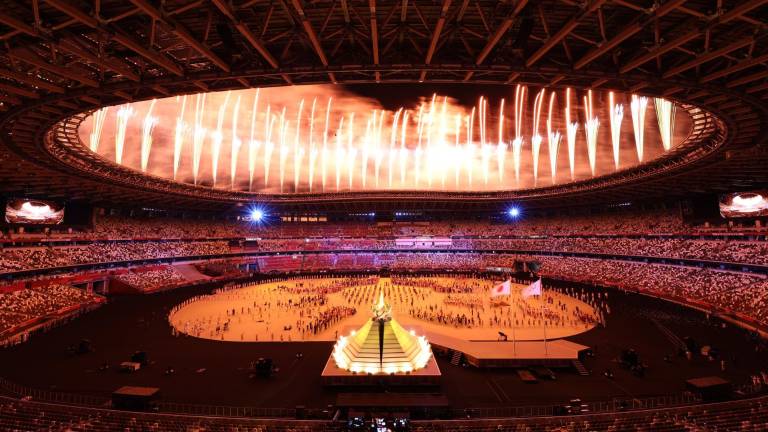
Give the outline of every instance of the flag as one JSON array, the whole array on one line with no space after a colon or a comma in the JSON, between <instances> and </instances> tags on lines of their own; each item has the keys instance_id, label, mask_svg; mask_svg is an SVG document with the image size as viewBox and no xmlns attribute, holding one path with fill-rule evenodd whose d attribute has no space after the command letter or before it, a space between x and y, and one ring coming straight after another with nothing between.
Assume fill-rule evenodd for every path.
<instances>
[{"instance_id":1,"label":"flag","mask_svg":"<svg viewBox=\"0 0 768 432\"><path fill-rule=\"evenodd\" d=\"M522 297L527 298L533 296L540 296L542 291L541 286L542 281L539 279L528 286L522 290Z\"/></svg>"},{"instance_id":2,"label":"flag","mask_svg":"<svg viewBox=\"0 0 768 432\"><path fill-rule=\"evenodd\" d=\"M511 295L511 280L507 280L497 285L492 289L491 293L491 297L495 297L507 295Z\"/></svg>"}]
</instances>

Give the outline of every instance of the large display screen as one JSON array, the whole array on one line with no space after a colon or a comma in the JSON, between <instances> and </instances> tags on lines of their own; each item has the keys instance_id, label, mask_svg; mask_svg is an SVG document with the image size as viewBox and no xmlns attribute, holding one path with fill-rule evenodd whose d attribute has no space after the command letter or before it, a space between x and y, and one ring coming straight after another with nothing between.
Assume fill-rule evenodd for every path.
<instances>
[{"instance_id":1,"label":"large display screen","mask_svg":"<svg viewBox=\"0 0 768 432\"><path fill-rule=\"evenodd\" d=\"M768 216L768 191L765 190L761 191L756 191L733 193L721 196L719 206L721 216L725 218L754 217Z\"/></svg>"},{"instance_id":2,"label":"large display screen","mask_svg":"<svg viewBox=\"0 0 768 432\"><path fill-rule=\"evenodd\" d=\"M64 206L50 201L30 199L9 199L6 204L5 215L5 222L13 224L28 224L53 225L62 223L64 216Z\"/></svg>"}]
</instances>

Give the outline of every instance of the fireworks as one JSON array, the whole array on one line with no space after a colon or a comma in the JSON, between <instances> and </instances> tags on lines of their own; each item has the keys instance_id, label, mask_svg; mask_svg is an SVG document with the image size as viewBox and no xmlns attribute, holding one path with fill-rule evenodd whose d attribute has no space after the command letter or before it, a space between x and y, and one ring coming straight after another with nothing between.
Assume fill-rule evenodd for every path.
<instances>
[{"instance_id":1,"label":"fireworks","mask_svg":"<svg viewBox=\"0 0 768 432\"><path fill-rule=\"evenodd\" d=\"M631 104L630 104L635 142L637 151L638 161L643 163L644 151L644 138L645 116L648 100L646 97L641 97L633 94L631 97Z\"/></svg>"},{"instance_id":2,"label":"fireworks","mask_svg":"<svg viewBox=\"0 0 768 432\"><path fill-rule=\"evenodd\" d=\"M124 105L117 111L117 125L115 139L115 159L117 164L121 164L122 160L127 128L130 117L134 114L133 108L128 105Z\"/></svg>"},{"instance_id":3,"label":"fireworks","mask_svg":"<svg viewBox=\"0 0 768 432\"><path fill-rule=\"evenodd\" d=\"M97 110L93 113L93 126L91 131L90 136L89 146L92 152L97 152L100 142L105 120L108 112L109 107L104 107L104 108Z\"/></svg>"},{"instance_id":4,"label":"fireworks","mask_svg":"<svg viewBox=\"0 0 768 432\"><path fill-rule=\"evenodd\" d=\"M198 94L196 98L195 116L193 136L193 178L194 184L198 184L200 163L202 154L202 149L207 130L203 125L203 119L204 117L206 94Z\"/></svg>"},{"instance_id":5,"label":"fireworks","mask_svg":"<svg viewBox=\"0 0 768 432\"><path fill-rule=\"evenodd\" d=\"M529 105L526 86L516 85L510 105L503 96L493 101L481 95L473 106L462 106L445 96L435 94L414 105L387 110L372 104L362 107L315 94L298 99L295 105L278 103L264 90L195 95L194 109L187 109L187 96L177 97L170 109L176 126L156 120L164 102L148 102L142 113L144 121L132 136L128 119L135 113L131 105L121 106L115 114L115 159L119 164L135 165L143 171L161 175L159 139L168 137L168 177L196 184L258 192L298 192L364 190L405 190L422 189L445 190L504 190L540 185L542 146L547 145L551 184L565 181L559 172L560 143L565 140L571 181L607 171L598 155L607 155L610 150L601 150L600 141L611 141L613 169L620 169L621 129L624 111L619 94L609 93L603 106L593 100L592 90L583 93L584 118L580 121L573 108L574 90L569 88L562 92L539 88ZM659 98L656 102L664 149L672 148L675 105ZM630 106L639 161L643 160L643 134L646 99L632 94ZM107 112L103 109L94 112L89 132L90 146L97 149ZM123 160L122 154L133 136L140 137L141 149ZM577 170L582 157L577 149L585 147L589 170ZM610 131L599 136L600 116L609 118ZM203 158L211 161L202 170L200 164ZM230 162L219 167L220 157ZM564 102L557 107L558 92ZM219 182L219 176L225 176L229 181ZM531 180L520 180L524 172ZM584 136L577 133L580 127L584 128Z\"/></svg>"},{"instance_id":6,"label":"fireworks","mask_svg":"<svg viewBox=\"0 0 768 432\"><path fill-rule=\"evenodd\" d=\"M183 147L185 134L187 129L187 125L184 121L184 116L187 96L185 94L181 99L181 109L179 114L176 119L174 138L173 165L173 179L176 180L177 178Z\"/></svg>"},{"instance_id":7,"label":"fireworks","mask_svg":"<svg viewBox=\"0 0 768 432\"><path fill-rule=\"evenodd\" d=\"M556 92L551 92L548 111L547 125L548 146L550 162L550 168L552 184L556 184L557 166L557 159L561 136L559 131L552 131L552 118L554 102L556 97Z\"/></svg>"},{"instance_id":8,"label":"fireworks","mask_svg":"<svg viewBox=\"0 0 768 432\"><path fill-rule=\"evenodd\" d=\"M623 105L615 104L614 99L614 92L609 92L610 123L610 127L615 170L619 169L621 126L623 118Z\"/></svg>"},{"instance_id":9,"label":"fireworks","mask_svg":"<svg viewBox=\"0 0 768 432\"><path fill-rule=\"evenodd\" d=\"M223 140L223 130L224 116L226 112L227 105L230 97L231 91L227 91L224 102L219 107L217 118L217 127L213 134L211 135L212 141L211 162L213 186L216 186L218 171L218 164L221 151L221 147Z\"/></svg>"},{"instance_id":10,"label":"fireworks","mask_svg":"<svg viewBox=\"0 0 768 432\"><path fill-rule=\"evenodd\" d=\"M592 176L595 176L596 170L596 164L597 144L599 124L599 119L594 114L592 96L592 90L589 90L587 95L584 98L584 105L586 121L585 125L585 129L587 145L589 164Z\"/></svg>"},{"instance_id":11,"label":"fireworks","mask_svg":"<svg viewBox=\"0 0 768 432\"><path fill-rule=\"evenodd\" d=\"M238 165L239 153L242 142L238 135L238 123L240 103L240 97L238 94L234 108L234 113L232 117L231 151L230 152L231 157L230 172L231 188L234 189L237 165Z\"/></svg>"},{"instance_id":12,"label":"fireworks","mask_svg":"<svg viewBox=\"0 0 768 432\"><path fill-rule=\"evenodd\" d=\"M513 161L516 181L516 185L520 183L521 154L523 145L522 130L522 124L525 101L525 93L526 87L523 87L518 84L515 91L515 131L516 135L512 143L513 153Z\"/></svg>"},{"instance_id":13,"label":"fireworks","mask_svg":"<svg viewBox=\"0 0 768 432\"><path fill-rule=\"evenodd\" d=\"M661 98L655 98L654 100L657 114L657 118L659 127L659 131L661 135L661 140L665 151L671 150L672 145L676 107L672 102Z\"/></svg>"},{"instance_id":14,"label":"fireworks","mask_svg":"<svg viewBox=\"0 0 768 432\"><path fill-rule=\"evenodd\" d=\"M534 185L536 185L538 181L538 170L540 149L543 139L539 132L539 123L541 110L546 92L546 90L542 89L535 98L533 112L533 129L532 127L533 134L531 140L532 145L533 167Z\"/></svg>"},{"instance_id":15,"label":"fireworks","mask_svg":"<svg viewBox=\"0 0 768 432\"><path fill-rule=\"evenodd\" d=\"M152 112L156 103L156 99L153 99L142 124L142 135L140 157L141 155L141 168L142 172L146 172L147 168L152 145L152 132L158 121L158 118L152 116Z\"/></svg>"},{"instance_id":16,"label":"fireworks","mask_svg":"<svg viewBox=\"0 0 768 432\"><path fill-rule=\"evenodd\" d=\"M256 117L257 117L260 89L257 89L254 99L251 116L250 136L248 148L249 149L248 154L249 191L253 191L253 184L257 157L259 149L261 143L255 139L256 121ZM234 188L234 183L232 187Z\"/></svg>"},{"instance_id":17,"label":"fireworks","mask_svg":"<svg viewBox=\"0 0 768 432\"><path fill-rule=\"evenodd\" d=\"M566 88L566 106L565 110L566 132L570 173L571 181L575 180L575 158L576 142L578 126L578 122L571 122L571 96L570 98L571 88Z\"/></svg>"}]
</instances>

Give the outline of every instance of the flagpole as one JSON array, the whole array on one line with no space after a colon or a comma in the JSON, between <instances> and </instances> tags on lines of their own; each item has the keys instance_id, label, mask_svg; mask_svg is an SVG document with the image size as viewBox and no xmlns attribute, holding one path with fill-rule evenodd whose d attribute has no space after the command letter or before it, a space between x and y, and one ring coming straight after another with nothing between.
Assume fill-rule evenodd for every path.
<instances>
[{"instance_id":1,"label":"flagpole","mask_svg":"<svg viewBox=\"0 0 768 432\"><path fill-rule=\"evenodd\" d=\"M540 303L542 318L543 335L544 339L545 356L549 355L548 354L547 340L546 331L546 324L544 312L544 290L543 285L540 281L541 290L540 299Z\"/></svg>"},{"instance_id":2,"label":"flagpole","mask_svg":"<svg viewBox=\"0 0 768 432\"><path fill-rule=\"evenodd\" d=\"M515 332L516 322L516 296L512 298L513 304L513 312L512 327L513 347L513 355L516 356L516 336ZM510 293L511 295L511 291L510 289Z\"/></svg>"}]
</instances>

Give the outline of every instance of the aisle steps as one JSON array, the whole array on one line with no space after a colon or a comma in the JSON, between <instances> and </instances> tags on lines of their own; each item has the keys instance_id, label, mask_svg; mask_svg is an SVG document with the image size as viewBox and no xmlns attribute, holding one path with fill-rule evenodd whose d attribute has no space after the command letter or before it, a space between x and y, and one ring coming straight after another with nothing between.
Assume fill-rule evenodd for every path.
<instances>
[{"instance_id":1,"label":"aisle steps","mask_svg":"<svg viewBox=\"0 0 768 432\"><path fill-rule=\"evenodd\" d=\"M572 363L574 367L581 376L586 376L590 375L590 373L583 364L580 360L573 360Z\"/></svg>"},{"instance_id":2,"label":"aisle steps","mask_svg":"<svg viewBox=\"0 0 768 432\"><path fill-rule=\"evenodd\" d=\"M452 354L451 360L450 362L451 364L456 366L460 365L463 355L463 353L459 351L454 350Z\"/></svg>"}]
</instances>

